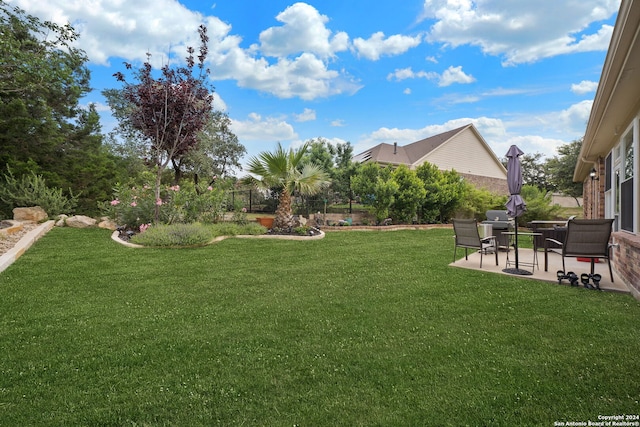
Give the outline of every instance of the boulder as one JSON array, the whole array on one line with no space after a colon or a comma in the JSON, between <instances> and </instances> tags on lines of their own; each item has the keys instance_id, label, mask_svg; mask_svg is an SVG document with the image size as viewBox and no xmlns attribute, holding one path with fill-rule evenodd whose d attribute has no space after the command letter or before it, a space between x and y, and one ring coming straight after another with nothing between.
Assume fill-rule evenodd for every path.
<instances>
[{"instance_id":1,"label":"boulder","mask_svg":"<svg viewBox=\"0 0 640 427\"><path fill-rule=\"evenodd\" d=\"M39 205L34 207L22 207L13 209L14 220L19 221L26 221L39 222L44 220L48 218L47 214Z\"/></svg>"},{"instance_id":2,"label":"boulder","mask_svg":"<svg viewBox=\"0 0 640 427\"><path fill-rule=\"evenodd\" d=\"M65 226L65 222L68 217L67 215L62 214L58 216L56 221L55 226L59 227L63 227Z\"/></svg>"},{"instance_id":3,"label":"boulder","mask_svg":"<svg viewBox=\"0 0 640 427\"><path fill-rule=\"evenodd\" d=\"M98 224L99 229L100 228L107 229L114 231L117 229L117 224L113 221L107 218L103 218Z\"/></svg>"},{"instance_id":4,"label":"boulder","mask_svg":"<svg viewBox=\"0 0 640 427\"><path fill-rule=\"evenodd\" d=\"M67 226L74 228L87 228L95 226L97 222L96 219L89 217L81 215L78 215L67 218L65 222Z\"/></svg>"}]
</instances>

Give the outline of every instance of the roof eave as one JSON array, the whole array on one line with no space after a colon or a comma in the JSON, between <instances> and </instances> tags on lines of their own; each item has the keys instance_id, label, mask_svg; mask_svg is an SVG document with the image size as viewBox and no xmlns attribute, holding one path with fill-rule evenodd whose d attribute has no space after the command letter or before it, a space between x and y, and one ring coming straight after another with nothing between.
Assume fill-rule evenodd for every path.
<instances>
[{"instance_id":1,"label":"roof eave","mask_svg":"<svg viewBox=\"0 0 640 427\"><path fill-rule=\"evenodd\" d=\"M606 156L616 142L624 128L630 121L640 106L640 46L638 42L640 31L640 3L629 0L623 0L621 4L607 55L604 63L601 77L592 107L590 116L573 178L575 182L581 182L585 180L594 164L598 159Z\"/></svg>"}]
</instances>

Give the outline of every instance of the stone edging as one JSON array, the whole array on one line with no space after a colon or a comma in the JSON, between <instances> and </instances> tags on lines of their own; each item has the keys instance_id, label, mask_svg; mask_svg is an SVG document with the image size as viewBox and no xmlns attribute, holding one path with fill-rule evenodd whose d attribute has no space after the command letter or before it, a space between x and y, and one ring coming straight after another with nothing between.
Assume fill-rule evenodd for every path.
<instances>
[{"instance_id":1,"label":"stone edging","mask_svg":"<svg viewBox=\"0 0 640 427\"><path fill-rule=\"evenodd\" d=\"M23 254L28 249L32 246L32 244L54 227L55 222L53 220L49 220L25 234L15 246L0 257L0 272L3 271Z\"/></svg>"},{"instance_id":2,"label":"stone edging","mask_svg":"<svg viewBox=\"0 0 640 427\"><path fill-rule=\"evenodd\" d=\"M376 231L380 232L389 231L414 230L427 230L437 228L445 228L452 229L452 224L414 224L410 225L398 224L399 225L379 226L365 226L361 225L343 226L323 226L323 229L327 231Z\"/></svg>"},{"instance_id":3,"label":"stone edging","mask_svg":"<svg viewBox=\"0 0 640 427\"><path fill-rule=\"evenodd\" d=\"M228 238L244 238L249 239L253 238L264 239L297 240L304 241L321 239L325 237L325 233L320 229L320 234L313 236L280 235L247 235L225 236L218 236L203 246L219 242ZM124 241L118 237L120 232L114 231L111 236L112 239L118 243L131 248L152 248L149 247Z\"/></svg>"}]
</instances>

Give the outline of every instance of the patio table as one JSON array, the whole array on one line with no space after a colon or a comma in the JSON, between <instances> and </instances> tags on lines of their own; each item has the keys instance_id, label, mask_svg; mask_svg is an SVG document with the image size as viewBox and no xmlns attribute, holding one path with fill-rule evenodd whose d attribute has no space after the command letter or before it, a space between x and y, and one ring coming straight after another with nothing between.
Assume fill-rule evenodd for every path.
<instances>
[{"instance_id":1,"label":"patio table","mask_svg":"<svg viewBox=\"0 0 640 427\"><path fill-rule=\"evenodd\" d=\"M519 266L521 265L528 266L532 267L532 272L534 271L536 266L539 268L537 253L537 241L536 237L542 236L542 233L536 232L518 232L518 237L522 236L531 238L533 243L533 258L532 262L526 262L519 259L518 262ZM516 232L504 232L505 235L509 236L510 241L509 244L509 248L513 247L517 250L515 240L512 238L515 237ZM512 265L515 265L515 260L510 260L509 254L510 250L507 250L506 263L506 268L508 268Z\"/></svg>"}]
</instances>

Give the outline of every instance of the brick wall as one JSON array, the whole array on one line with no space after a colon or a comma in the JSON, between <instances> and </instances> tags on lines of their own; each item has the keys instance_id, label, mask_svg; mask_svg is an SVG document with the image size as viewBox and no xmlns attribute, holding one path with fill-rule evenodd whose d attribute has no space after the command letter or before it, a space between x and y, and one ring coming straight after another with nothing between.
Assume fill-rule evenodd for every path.
<instances>
[{"instance_id":1,"label":"brick wall","mask_svg":"<svg viewBox=\"0 0 640 427\"><path fill-rule=\"evenodd\" d=\"M459 173L463 178L478 188L483 188L493 193L501 195L504 194L508 194L508 187L506 179L494 178L482 176Z\"/></svg>"},{"instance_id":2,"label":"brick wall","mask_svg":"<svg viewBox=\"0 0 640 427\"><path fill-rule=\"evenodd\" d=\"M634 235L624 232L614 232L612 235L612 242L616 245L612 249L612 262L618 274L625 282L636 299L640 299L640 269L637 267L640 266L640 236Z\"/></svg>"}]
</instances>

